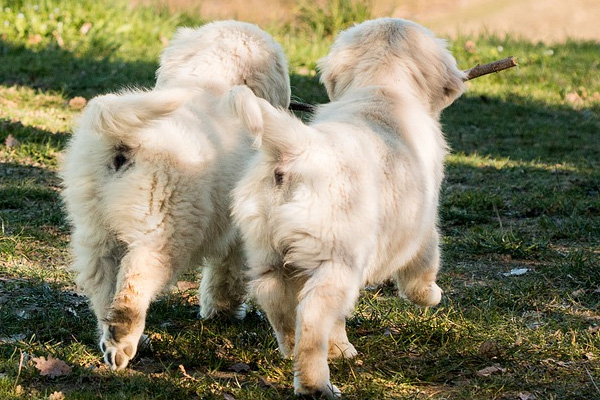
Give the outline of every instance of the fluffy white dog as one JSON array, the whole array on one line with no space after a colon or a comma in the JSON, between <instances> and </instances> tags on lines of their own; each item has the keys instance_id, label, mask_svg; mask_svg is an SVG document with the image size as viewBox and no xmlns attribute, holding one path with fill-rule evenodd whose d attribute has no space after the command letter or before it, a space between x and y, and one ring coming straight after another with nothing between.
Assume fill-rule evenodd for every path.
<instances>
[{"instance_id":1,"label":"fluffy white dog","mask_svg":"<svg viewBox=\"0 0 600 400\"><path fill-rule=\"evenodd\" d=\"M73 229L72 242L76 280L89 298L101 331L100 345L106 362L114 369L124 368L135 353L144 328L146 314L150 301L186 266L203 263L205 267L200 289L201 316L210 317L220 312L242 313L246 287L241 269L244 263L239 234L230 220L230 194L251 154L250 136L221 106L232 86L245 84L258 96L278 107L288 107L290 91L287 64L282 49L267 33L252 24L222 20L197 29L181 28L161 56L156 88L151 91L136 90L97 97L88 103L66 153L62 174L64 185L63 197Z\"/></svg>"},{"instance_id":2,"label":"fluffy white dog","mask_svg":"<svg viewBox=\"0 0 600 400\"><path fill-rule=\"evenodd\" d=\"M417 24L399 19L379 19L360 24L341 33L319 66L331 103L319 107L311 123L306 125L282 109L277 109L241 86L232 90L229 106L255 136L260 152L234 192L234 218L241 228L249 260L252 293L265 311L276 334L280 350L285 355L294 355L295 368L294 391L300 394L324 393L330 397L339 396L339 390L331 384L327 357L353 357L356 353L345 332L345 318L351 311L363 285L394 278L401 293L414 303L431 307L440 301L442 292L435 282L440 263L439 236L437 227L439 191L443 176L443 162L447 148L439 123L440 112L462 94L464 73L457 69L456 62L442 41Z\"/></svg>"}]
</instances>

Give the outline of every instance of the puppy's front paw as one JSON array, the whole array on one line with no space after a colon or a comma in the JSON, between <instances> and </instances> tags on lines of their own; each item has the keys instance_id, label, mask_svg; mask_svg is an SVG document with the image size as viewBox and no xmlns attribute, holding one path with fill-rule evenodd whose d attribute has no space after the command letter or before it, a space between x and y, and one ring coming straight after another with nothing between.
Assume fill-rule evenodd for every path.
<instances>
[{"instance_id":1,"label":"puppy's front paw","mask_svg":"<svg viewBox=\"0 0 600 400\"><path fill-rule=\"evenodd\" d=\"M125 368L136 353L138 345L142 336L130 332L125 325L104 325L103 334L100 340L100 348L104 355L104 360L112 370L120 370Z\"/></svg>"},{"instance_id":2,"label":"puppy's front paw","mask_svg":"<svg viewBox=\"0 0 600 400\"><path fill-rule=\"evenodd\" d=\"M342 393L338 388L329 381L319 387L311 388L304 386L297 376L294 379L294 391L295 395L316 397L325 396L330 399L341 399Z\"/></svg>"}]
</instances>

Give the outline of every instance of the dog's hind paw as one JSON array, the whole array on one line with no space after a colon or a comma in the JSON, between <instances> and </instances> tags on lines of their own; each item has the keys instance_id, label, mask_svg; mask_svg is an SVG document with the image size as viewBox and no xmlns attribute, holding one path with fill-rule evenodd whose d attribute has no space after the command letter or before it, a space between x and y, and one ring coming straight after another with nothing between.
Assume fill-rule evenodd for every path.
<instances>
[{"instance_id":1,"label":"dog's hind paw","mask_svg":"<svg viewBox=\"0 0 600 400\"><path fill-rule=\"evenodd\" d=\"M330 341L328 351L328 359L343 358L349 359L355 357L358 353L354 346L349 342L343 343L331 343Z\"/></svg>"},{"instance_id":2,"label":"dog's hind paw","mask_svg":"<svg viewBox=\"0 0 600 400\"><path fill-rule=\"evenodd\" d=\"M246 303L242 303L235 308L230 310L228 309L220 309L216 307L205 305L201 306L198 315L201 320L216 318L221 316L230 317L239 320L243 320L247 314L248 306Z\"/></svg>"},{"instance_id":3,"label":"dog's hind paw","mask_svg":"<svg viewBox=\"0 0 600 400\"><path fill-rule=\"evenodd\" d=\"M418 305L426 307L430 307L435 306L439 304L441 300L443 291L435 282L431 282L430 284L425 287L420 288L412 290L410 293L406 293L406 297L412 302Z\"/></svg>"}]
</instances>

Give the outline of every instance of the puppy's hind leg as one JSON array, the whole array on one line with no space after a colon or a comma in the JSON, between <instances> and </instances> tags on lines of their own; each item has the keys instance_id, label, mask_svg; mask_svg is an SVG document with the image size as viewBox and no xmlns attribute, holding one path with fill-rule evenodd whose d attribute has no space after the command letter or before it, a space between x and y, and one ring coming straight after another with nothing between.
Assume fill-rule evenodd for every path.
<instances>
[{"instance_id":1,"label":"puppy's hind leg","mask_svg":"<svg viewBox=\"0 0 600 400\"><path fill-rule=\"evenodd\" d=\"M117 282L117 290L109 310L103 321L103 332L101 340L101 347L104 353L105 362L113 369L122 369L126 367L129 361L136 353L144 329L147 310L152 299L169 281L174 273L173 268L166 255L158 251L143 247L130 248L122 260Z\"/></svg>"},{"instance_id":2,"label":"puppy's hind leg","mask_svg":"<svg viewBox=\"0 0 600 400\"><path fill-rule=\"evenodd\" d=\"M228 253L225 257L221 258L212 257L207 259L202 272L202 278L200 288L200 317L206 319L210 318L223 313L231 315L238 319L243 319L246 314L246 307L244 303L246 296L246 283L245 275L243 270L244 262L243 252L240 245L236 244L231 246Z\"/></svg>"},{"instance_id":3,"label":"puppy's hind leg","mask_svg":"<svg viewBox=\"0 0 600 400\"><path fill-rule=\"evenodd\" d=\"M317 266L301 291L296 320L295 371L294 384L295 394L324 394L330 398L337 398L342 394L330 381L329 367L327 363L328 351L328 344L334 328L351 310L358 296L358 284L361 280L356 276L356 270L345 265L329 261Z\"/></svg>"},{"instance_id":4,"label":"puppy's hind leg","mask_svg":"<svg viewBox=\"0 0 600 400\"><path fill-rule=\"evenodd\" d=\"M423 306L435 306L441 301L442 291L435 281L440 264L439 233L434 228L429 239L409 263L396 272L396 280L399 291L411 301L416 304Z\"/></svg>"},{"instance_id":5,"label":"puppy's hind leg","mask_svg":"<svg viewBox=\"0 0 600 400\"><path fill-rule=\"evenodd\" d=\"M97 235L102 237L102 241L97 241L91 242L90 238L84 238L76 231L73 236L73 249L75 256L75 261L72 268L77 272L76 282L83 290L90 302L90 305L97 319L99 329L102 330L102 320L106 317L116 289L117 275L121 258L124 251L123 246L105 235Z\"/></svg>"}]
</instances>

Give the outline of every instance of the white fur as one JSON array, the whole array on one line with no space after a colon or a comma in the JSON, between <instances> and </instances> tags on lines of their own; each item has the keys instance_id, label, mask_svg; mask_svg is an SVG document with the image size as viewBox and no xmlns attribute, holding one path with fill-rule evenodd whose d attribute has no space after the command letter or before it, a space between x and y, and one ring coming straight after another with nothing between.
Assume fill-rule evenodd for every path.
<instances>
[{"instance_id":1,"label":"white fur","mask_svg":"<svg viewBox=\"0 0 600 400\"><path fill-rule=\"evenodd\" d=\"M287 65L280 46L266 33L253 25L232 21L224 21L209 24L197 29L181 28L162 56L155 89L151 91L134 90L97 97L88 104L66 152L62 173L64 185L63 197L73 229L72 242L76 280L89 298L102 334L100 345L107 363L114 369L124 368L135 353L144 328L147 309L151 300L186 267L203 263L205 267L200 289L201 316L210 317L220 312L242 313L246 287L241 269L244 263L239 235L230 219L230 193L251 155L250 136L235 119L224 113L222 103L232 85L247 83L249 88L276 107L288 107L290 90Z\"/></svg>"},{"instance_id":2,"label":"white fur","mask_svg":"<svg viewBox=\"0 0 600 400\"><path fill-rule=\"evenodd\" d=\"M434 306L441 300L441 291L435 282L440 260L439 237L437 225L439 191L443 176L443 162L447 149L438 120L442 110L464 91L463 76L443 42L415 23L398 19L380 19L366 22L342 32L319 65L331 102L319 108L311 123L307 125L283 110L278 110L243 87L233 88L230 94L229 107L255 135L261 150L234 192L234 218L241 228L250 267L252 293L264 309L275 331L281 352L295 357L295 393L322 393L335 398L341 393L330 381L327 357L354 356L356 351L345 334L345 318L351 311L363 285L394 278L401 293L413 302L425 306Z\"/></svg>"}]
</instances>

